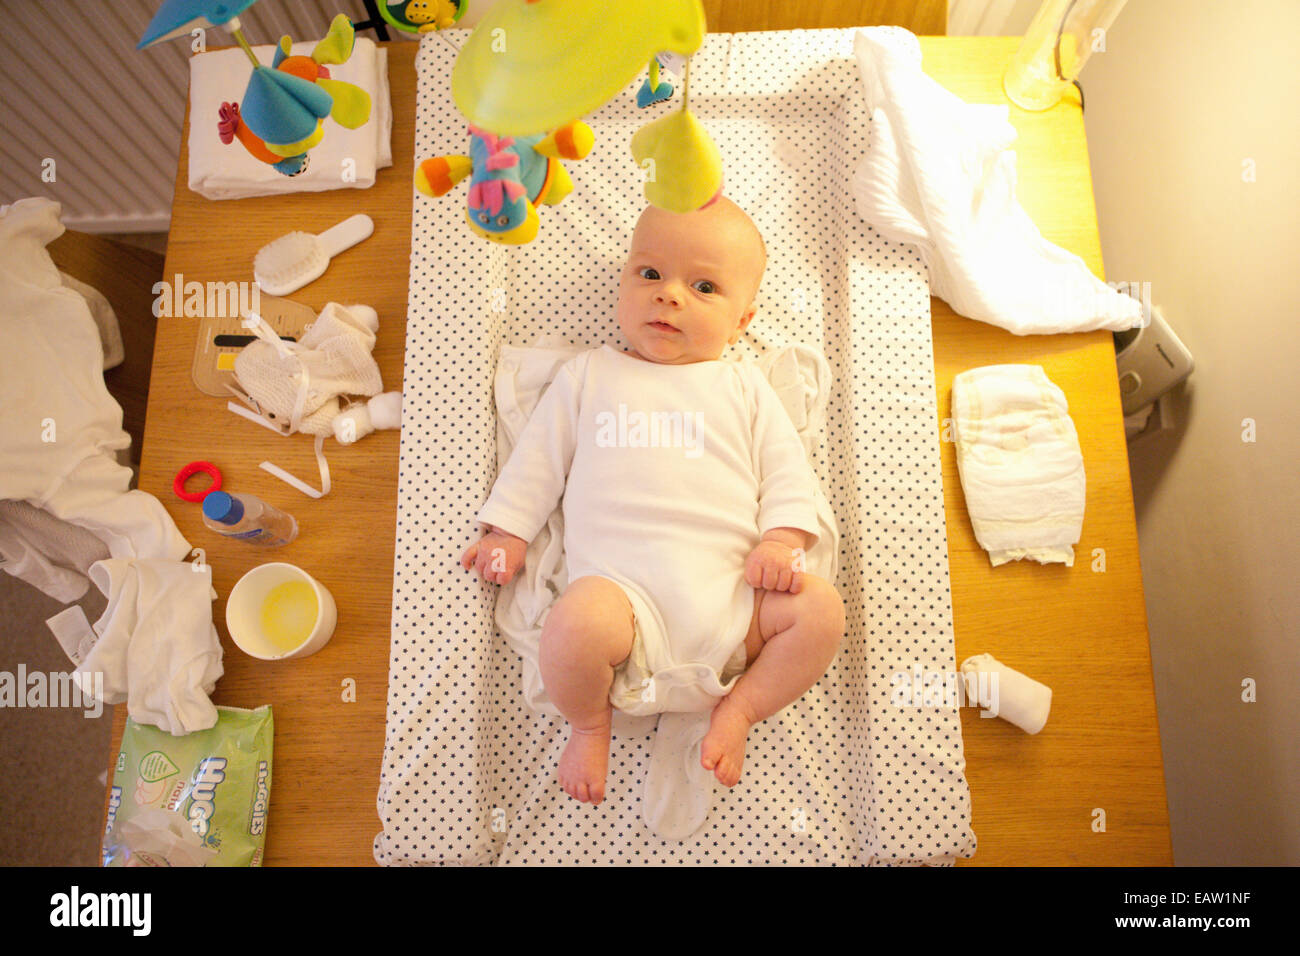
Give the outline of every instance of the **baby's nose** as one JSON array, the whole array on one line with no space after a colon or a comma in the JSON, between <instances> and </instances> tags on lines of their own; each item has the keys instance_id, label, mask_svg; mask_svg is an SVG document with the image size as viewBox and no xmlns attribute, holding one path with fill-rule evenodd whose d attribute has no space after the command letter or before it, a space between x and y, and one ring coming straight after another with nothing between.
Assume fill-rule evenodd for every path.
<instances>
[{"instance_id":1,"label":"baby's nose","mask_svg":"<svg viewBox=\"0 0 1300 956\"><path fill-rule=\"evenodd\" d=\"M680 306L682 299L680 292L675 286L667 286L660 289L656 292L655 301L661 304L669 304L673 306Z\"/></svg>"}]
</instances>

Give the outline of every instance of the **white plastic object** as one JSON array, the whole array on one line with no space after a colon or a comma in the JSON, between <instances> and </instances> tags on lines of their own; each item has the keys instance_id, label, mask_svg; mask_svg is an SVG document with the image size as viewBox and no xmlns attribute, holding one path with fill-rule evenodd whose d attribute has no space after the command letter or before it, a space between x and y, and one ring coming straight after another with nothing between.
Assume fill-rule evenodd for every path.
<instances>
[{"instance_id":1,"label":"white plastic object","mask_svg":"<svg viewBox=\"0 0 1300 956\"><path fill-rule=\"evenodd\" d=\"M1123 414L1127 416L1138 412L1187 378L1194 369L1193 356L1165 320L1159 306L1153 306L1149 325L1114 335L1117 348L1117 367Z\"/></svg>"},{"instance_id":2,"label":"white plastic object","mask_svg":"<svg viewBox=\"0 0 1300 956\"><path fill-rule=\"evenodd\" d=\"M289 233L269 243L260 249L254 258L254 277L263 291L272 295L282 296L294 292L319 277L327 268L332 257L369 237L374 231L374 221L366 214L357 214L316 235L299 231Z\"/></svg>"},{"instance_id":3,"label":"white plastic object","mask_svg":"<svg viewBox=\"0 0 1300 956\"><path fill-rule=\"evenodd\" d=\"M376 430L400 428L402 392L388 392L374 397L365 403L352 406L341 413L332 422L334 434L340 444L351 444Z\"/></svg>"},{"instance_id":4,"label":"white plastic object","mask_svg":"<svg viewBox=\"0 0 1300 956\"><path fill-rule=\"evenodd\" d=\"M226 609L226 625L231 638L241 650L253 657L264 660L275 660L302 657L315 653L329 643L337 623L337 607L332 594L308 573L290 563L272 562L254 568L239 579L228 597ZM286 649L276 644L262 630L263 606L276 588L290 582L304 582L310 586L316 599L316 615L311 631L302 643L295 647Z\"/></svg>"}]
</instances>

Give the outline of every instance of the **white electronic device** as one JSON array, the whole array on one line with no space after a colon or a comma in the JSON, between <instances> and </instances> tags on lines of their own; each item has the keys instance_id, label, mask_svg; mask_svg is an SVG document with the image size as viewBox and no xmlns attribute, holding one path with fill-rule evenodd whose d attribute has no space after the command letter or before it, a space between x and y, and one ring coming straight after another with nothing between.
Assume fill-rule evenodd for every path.
<instances>
[{"instance_id":1,"label":"white electronic device","mask_svg":"<svg viewBox=\"0 0 1300 956\"><path fill-rule=\"evenodd\" d=\"M1143 327L1114 333L1122 408L1124 415L1130 415L1144 408L1189 376L1194 366L1192 355L1164 320L1159 308L1152 306L1150 323Z\"/></svg>"}]
</instances>

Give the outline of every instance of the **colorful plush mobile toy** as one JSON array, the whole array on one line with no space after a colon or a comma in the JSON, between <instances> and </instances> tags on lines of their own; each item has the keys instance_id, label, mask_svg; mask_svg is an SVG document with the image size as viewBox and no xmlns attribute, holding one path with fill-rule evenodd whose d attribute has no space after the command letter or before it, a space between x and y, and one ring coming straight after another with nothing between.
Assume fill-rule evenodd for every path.
<instances>
[{"instance_id":1,"label":"colorful plush mobile toy","mask_svg":"<svg viewBox=\"0 0 1300 956\"><path fill-rule=\"evenodd\" d=\"M563 128L612 99L649 63L650 76L637 100L644 107L672 96L673 88L658 73L670 54L688 58L702 43L706 24L700 0L500 0L486 12L457 57L450 84L454 101L475 128L517 138ZM705 206L720 194L722 179L721 155L703 127L686 108L690 72L688 59L683 70L682 108L646 126L633 137L631 152L645 174L645 196L650 203L681 214Z\"/></svg>"},{"instance_id":2,"label":"colorful plush mobile toy","mask_svg":"<svg viewBox=\"0 0 1300 956\"><path fill-rule=\"evenodd\" d=\"M307 166L309 152L324 136L323 120L327 115L340 125L353 130L368 121L371 108L370 94L355 85L331 77L327 64L344 64L351 56L356 35L351 23L343 13L335 17L325 38L318 43L310 56L292 55L290 37L281 37L270 68L260 63L243 35L237 15L256 0L166 0L144 33L139 48L186 33L195 28L222 26L232 35L254 65L242 103L223 103L219 112L219 135L226 145L238 139L250 154L287 176L299 175Z\"/></svg>"},{"instance_id":3,"label":"colorful plush mobile toy","mask_svg":"<svg viewBox=\"0 0 1300 956\"><path fill-rule=\"evenodd\" d=\"M393 26L406 32L422 33L447 28L462 18L468 5L468 0L381 0L378 9L382 18Z\"/></svg>"},{"instance_id":4,"label":"colorful plush mobile toy","mask_svg":"<svg viewBox=\"0 0 1300 956\"><path fill-rule=\"evenodd\" d=\"M674 85L661 77L661 71L665 69L675 69L683 58L666 51L661 51L650 60L648 76L638 91L636 100L638 108L644 108L658 102L665 101L671 97L674 91Z\"/></svg>"},{"instance_id":5,"label":"colorful plush mobile toy","mask_svg":"<svg viewBox=\"0 0 1300 956\"><path fill-rule=\"evenodd\" d=\"M530 242L537 236L539 225L537 204L557 205L573 190L573 181L559 160L578 160L590 153L595 135L587 124L577 121L544 135L501 137L470 125L470 155L444 155L422 161L416 170L416 188L433 198L443 196L466 176L470 176L467 221L475 233L497 243L515 245Z\"/></svg>"}]
</instances>

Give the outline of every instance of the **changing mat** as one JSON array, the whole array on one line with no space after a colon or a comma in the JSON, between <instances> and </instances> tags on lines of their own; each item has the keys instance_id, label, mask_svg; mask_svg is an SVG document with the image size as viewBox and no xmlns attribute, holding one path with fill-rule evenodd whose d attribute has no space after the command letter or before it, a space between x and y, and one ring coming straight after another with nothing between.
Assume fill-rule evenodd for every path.
<instances>
[{"instance_id":1,"label":"changing mat","mask_svg":"<svg viewBox=\"0 0 1300 956\"><path fill-rule=\"evenodd\" d=\"M849 30L710 35L692 62L692 107L724 153L728 195L751 215L765 237L770 259L753 324L727 357L755 361L786 345L801 343L825 355L833 375L822 440L810 451L841 532L836 583L847 604L847 636L827 674L802 699L750 731L741 782L720 793L701 831L681 842L662 840L644 826L640 805L654 722L616 724L604 803L579 804L559 789L555 769L568 735L563 719L537 714L526 702L523 663L493 622L499 589L458 566L459 555L480 534L475 518L494 481L499 451L493 379L505 348L622 346L614 315L618 279L635 220L644 206L641 175L627 148L633 132L677 103L637 110L638 80L586 120L597 133L591 156L567 165L577 188L560 206L542 208L538 239L509 251L476 238L465 225L462 189L437 200L415 196L386 740L378 799L382 831L375 840L375 858L383 864L672 863L778 864L948 862L975 852L957 707L923 706L920 693L899 694L900 682L955 671L928 294L918 253L880 238L857 219L848 179L863 159L869 126ZM424 37L418 59L417 158L465 151L465 124L451 103L448 81L461 36L442 32Z\"/></svg>"}]
</instances>

